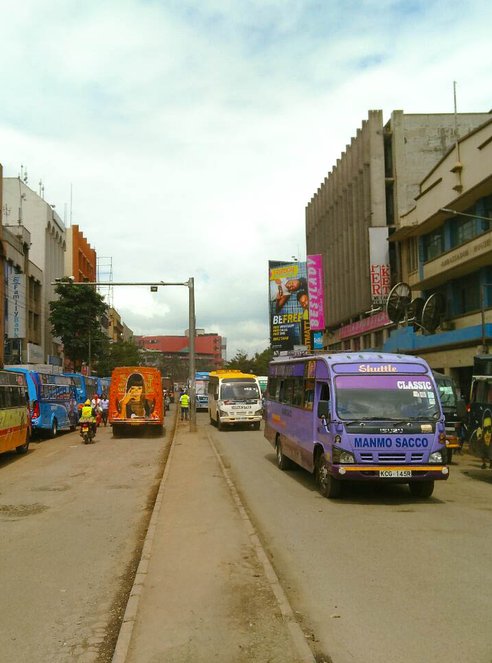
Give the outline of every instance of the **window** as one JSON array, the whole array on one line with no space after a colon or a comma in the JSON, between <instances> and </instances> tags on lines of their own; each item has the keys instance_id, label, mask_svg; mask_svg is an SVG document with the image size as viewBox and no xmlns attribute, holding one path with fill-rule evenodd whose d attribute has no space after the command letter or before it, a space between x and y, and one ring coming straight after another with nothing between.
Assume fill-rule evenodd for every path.
<instances>
[{"instance_id":1,"label":"window","mask_svg":"<svg viewBox=\"0 0 492 663\"><path fill-rule=\"evenodd\" d=\"M306 379L304 387L304 409L311 410L313 409L314 396L315 382L313 379Z\"/></svg>"},{"instance_id":2,"label":"window","mask_svg":"<svg viewBox=\"0 0 492 663\"><path fill-rule=\"evenodd\" d=\"M443 253L444 248L443 235L443 230L444 229L440 228L424 236L424 257L425 261L429 261L434 259Z\"/></svg>"},{"instance_id":3,"label":"window","mask_svg":"<svg viewBox=\"0 0 492 663\"><path fill-rule=\"evenodd\" d=\"M409 272L415 272L418 268L418 238L413 237L408 240L407 246L407 267Z\"/></svg>"}]
</instances>

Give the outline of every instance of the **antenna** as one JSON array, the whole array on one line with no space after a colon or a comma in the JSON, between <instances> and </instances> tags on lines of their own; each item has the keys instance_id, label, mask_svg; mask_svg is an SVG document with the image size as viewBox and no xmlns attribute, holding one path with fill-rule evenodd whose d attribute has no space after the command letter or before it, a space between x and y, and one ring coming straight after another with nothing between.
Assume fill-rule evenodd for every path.
<instances>
[{"instance_id":1,"label":"antenna","mask_svg":"<svg viewBox=\"0 0 492 663\"><path fill-rule=\"evenodd\" d=\"M403 282L399 282L393 287L388 295L386 302L386 313L391 321L397 324L401 322L405 317L407 309L411 301L411 290L408 284Z\"/></svg>"},{"instance_id":2,"label":"antenna","mask_svg":"<svg viewBox=\"0 0 492 663\"><path fill-rule=\"evenodd\" d=\"M412 300L408 306L407 311L407 322L421 327L422 325L421 318L422 320L422 312L425 302L425 300L421 297L417 297Z\"/></svg>"},{"instance_id":3,"label":"antenna","mask_svg":"<svg viewBox=\"0 0 492 663\"><path fill-rule=\"evenodd\" d=\"M437 328L441 322L445 311L445 301L441 293L432 293L425 302L422 312L422 328L429 333L433 333Z\"/></svg>"}]
</instances>

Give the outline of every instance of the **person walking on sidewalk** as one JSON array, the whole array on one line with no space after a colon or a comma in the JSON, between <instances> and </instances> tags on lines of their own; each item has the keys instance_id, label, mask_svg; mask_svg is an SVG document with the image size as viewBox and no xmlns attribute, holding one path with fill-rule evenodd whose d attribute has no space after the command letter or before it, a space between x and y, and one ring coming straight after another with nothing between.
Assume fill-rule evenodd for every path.
<instances>
[{"instance_id":1,"label":"person walking on sidewalk","mask_svg":"<svg viewBox=\"0 0 492 663\"><path fill-rule=\"evenodd\" d=\"M189 407L190 401L189 395L185 392L183 392L180 397L179 401L181 410L181 420L188 420Z\"/></svg>"},{"instance_id":2,"label":"person walking on sidewalk","mask_svg":"<svg viewBox=\"0 0 492 663\"><path fill-rule=\"evenodd\" d=\"M109 409L109 400L106 394L103 394L100 401L102 420L104 426L107 426L108 417Z\"/></svg>"}]
</instances>

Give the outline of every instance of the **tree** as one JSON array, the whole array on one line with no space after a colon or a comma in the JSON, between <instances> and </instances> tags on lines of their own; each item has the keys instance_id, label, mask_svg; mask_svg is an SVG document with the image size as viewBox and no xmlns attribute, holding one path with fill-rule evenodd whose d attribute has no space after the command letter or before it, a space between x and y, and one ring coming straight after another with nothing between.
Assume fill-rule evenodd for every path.
<instances>
[{"instance_id":1,"label":"tree","mask_svg":"<svg viewBox=\"0 0 492 663\"><path fill-rule=\"evenodd\" d=\"M238 350L235 355L226 365L227 368L240 370L246 373L252 373L256 375L268 375L268 364L274 355L269 347L260 353L255 353L253 357L249 358L247 354L242 350Z\"/></svg>"},{"instance_id":2,"label":"tree","mask_svg":"<svg viewBox=\"0 0 492 663\"><path fill-rule=\"evenodd\" d=\"M114 368L121 366L138 366L142 364L142 360L138 348L134 342L130 341L120 341L109 344L109 350L105 357L98 362L98 373L101 375L110 376Z\"/></svg>"},{"instance_id":3,"label":"tree","mask_svg":"<svg viewBox=\"0 0 492 663\"><path fill-rule=\"evenodd\" d=\"M72 284L69 279L65 277L55 288L58 299L50 302L50 314L49 319L52 326L52 333L62 339L65 354L74 362L75 370L80 370L84 361L89 365L96 363L107 355L110 342L101 325L101 320L108 308L102 297L92 286L81 283L76 285Z\"/></svg>"}]
</instances>

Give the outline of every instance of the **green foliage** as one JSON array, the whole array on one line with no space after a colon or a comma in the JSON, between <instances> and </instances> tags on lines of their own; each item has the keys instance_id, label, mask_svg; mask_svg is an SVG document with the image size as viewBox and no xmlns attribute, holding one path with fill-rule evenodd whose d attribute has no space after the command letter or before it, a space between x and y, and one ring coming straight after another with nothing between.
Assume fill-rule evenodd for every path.
<instances>
[{"instance_id":1,"label":"green foliage","mask_svg":"<svg viewBox=\"0 0 492 663\"><path fill-rule=\"evenodd\" d=\"M81 283L74 285L67 278L54 287L59 299L50 302L50 314L49 319L52 326L52 333L63 341L65 355L74 362L75 370L80 370L83 362L94 365L108 353L109 340L101 326L101 320L108 307L105 303L102 296L91 286Z\"/></svg>"},{"instance_id":2,"label":"green foliage","mask_svg":"<svg viewBox=\"0 0 492 663\"><path fill-rule=\"evenodd\" d=\"M138 366L142 364L141 357L137 347L133 341L119 341L118 342L109 344L108 352L105 357L98 362L97 370L99 375L110 376L114 368L120 366Z\"/></svg>"},{"instance_id":3,"label":"green foliage","mask_svg":"<svg viewBox=\"0 0 492 663\"><path fill-rule=\"evenodd\" d=\"M268 363L271 361L273 354L269 347L260 353L255 353L253 357L249 358L247 354L242 350L238 350L235 356L230 361L226 363L226 368L241 370L246 373L252 373L256 375L268 375Z\"/></svg>"}]
</instances>

